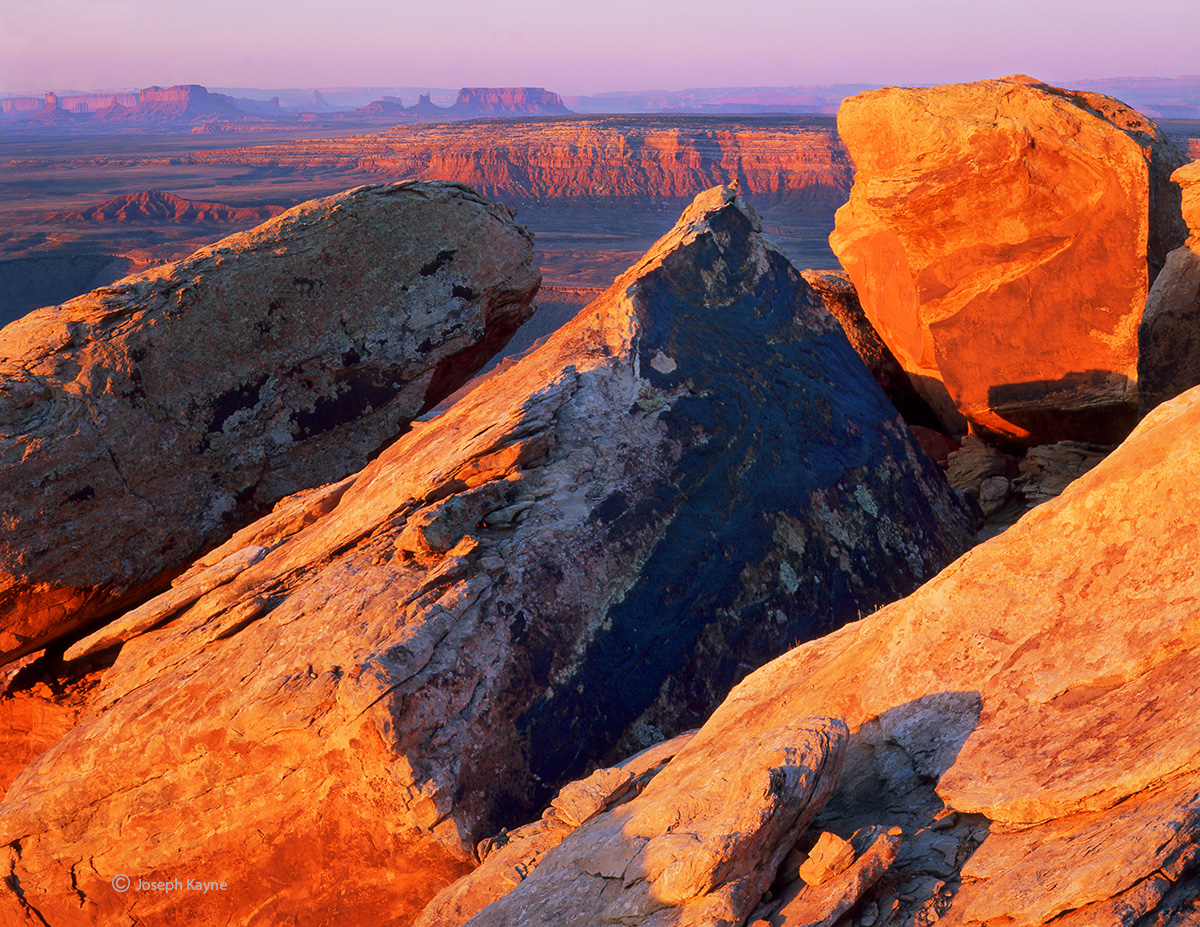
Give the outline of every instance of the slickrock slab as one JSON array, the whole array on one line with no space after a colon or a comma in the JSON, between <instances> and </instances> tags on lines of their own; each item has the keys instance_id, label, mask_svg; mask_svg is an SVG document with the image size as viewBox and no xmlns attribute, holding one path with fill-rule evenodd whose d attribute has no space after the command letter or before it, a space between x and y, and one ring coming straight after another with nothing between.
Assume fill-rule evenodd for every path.
<instances>
[{"instance_id":1,"label":"slickrock slab","mask_svg":"<svg viewBox=\"0 0 1200 927\"><path fill-rule=\"evenodd\" d=\"M1115 452L1053 499L1033 510L1004 534L972 550L908 598L776 660L742 682L697 734L691 749L757 735L788 719L820 710L843 713L852 732L839 789L814 826L830 829L855 818L885 824L904 820L906 834L887 898L875 905L880 927L938 915L945 924L1037 925L1078 912L1072 924L1132 924L1149 911L1162 924L1200 901L1200 707L1193 683L1200 668L1200 538L1194 501L1200 493L1200 392L1193 390L1158 407ZM918 808L919 790L937 786L938 808Z\"/></svg>"},{"instance_id":2,"label":"slickrock slab","mask_svg":"<svg viewBox=\"0 0 1200 927\"><path fill-rule=\"evenodd\" d=\"M232 235L180 262L127 279L64 304L34 312L0 331L0 660L11 660L90 622L109 617L157 589L201 550L221 542L287 494L351 474L419 414L464 383L530 314L539 279L529 234L514 222L511 212L456 184L412 183L364 187L299 206L252 231Z\"/></svg>"},{"instance_id":3,"label":"slickrock slab","mask_svg":"<svg viewBox=\"0 0 1200 927\"><path fill-rule=\"evenodd\" d=\"M1124 437L1136 421L1138 329L1149 288L1169 252L1185 239L1178 189L1168 177L1188 160L1154 123L1119 102L1099 94L1067 91L1018 76L935 88L890 88L861 94L842 103L837 123L857 170L849 202L839 210L831 245L854 283L869 320L949 428L958 412L976 427L1024 446L1070 439L1112 444Z\"/></svg>"},{"instance_id":4,"label":"slickrock slab","mask_svg":"<svg viewBox=\"0 0 1200 927\"><path fill-rule=\"evenodd\" d=\"M291 499L214 552L168 596L172 609L240 550L265 546L269 552L156 627L134 626L81 722L20 775L0 809L0 845L11 845L21 897L0 885L0 906L100 921L136 904L139 918L280 923L318 909L331 920L410 922L436 892L474 865L477 842L536 815L556 789L598 765L696 725L749 666L913 588L971 543L970 523L940 472L913 444L910 433L798 272L757 233L757 215L728 189L705 193L628 274L537 349L427 423L418 423L348 483ZM108 881L118 872L158 880L200 872L230 879L229 893L117 895ZM577 820L589 813L577 797L560 811Z\"/></svg>"},{"instance_id":5,"label":"slickrock slab","mask_svg":"<svg viewBox=\"0 0 1200 927\"><path fill-rule=\"evenodd\" d=\"M840 721L811 719L760 732L722 748L711 742L703 752L686 747L637 797L573 832L527 878L468 922L473 927L581 927L598 923L618 923L640 927L741 924L753 910L794 841L832 793L841 766L847 729Z\"/></svg>"},{"instance_id":6,"label":"slickrock slab","mask_svg":"<svg viewBox=\"0 0 1200 927\"><path fill-rule=\"evenodd\" d=\"M1183 213L1191 234L1185 245L1168 253L1163 269L1151 287L1138 331L1139 412L1144 415L1162 402L1200 384L1200 163L1193 162L1174 172L1171 179L1182 187Z\"/></svg>"}]
</instances>

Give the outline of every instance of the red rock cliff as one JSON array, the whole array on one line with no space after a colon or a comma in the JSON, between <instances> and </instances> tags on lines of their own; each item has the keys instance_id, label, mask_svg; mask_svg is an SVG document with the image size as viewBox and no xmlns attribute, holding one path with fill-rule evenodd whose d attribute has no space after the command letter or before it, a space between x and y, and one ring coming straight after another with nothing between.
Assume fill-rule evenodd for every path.
<instances>
[{"instance_id":1,"label":"red rock cliff","mask_svg":"<svg viewBox=\"0 0 1200 927\"><path fill-rule=\"evenodd\" d=\"M558 121L528 120L396 128L384 134L201 153L194 156L197 163L243 164L281 169L364 171L394 178L445 179L468 184L485 194L508 202L683 202L711 187L733 181L762 208L782 204L833 208L845 201L852 182L852 164L828 117L784 117L776 119L635 116L578 118Z\"/></svg>"}]
</instances>

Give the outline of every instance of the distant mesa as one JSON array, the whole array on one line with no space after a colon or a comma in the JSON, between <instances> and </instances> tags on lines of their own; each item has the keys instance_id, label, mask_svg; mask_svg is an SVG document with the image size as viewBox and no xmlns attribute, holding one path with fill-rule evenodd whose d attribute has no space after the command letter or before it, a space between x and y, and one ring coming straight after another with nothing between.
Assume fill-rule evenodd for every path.
<instances>
[{"instance_id":1,"label":"distant mesa","mask_svg":"<svg viewBox=\"0 0 1200 927\"><path fill-rule=\"evenodd\" d=\"M559 95L540 88L462 88L459 93L457 101L450 109L462 115L564 115L570 113Z\"/></svg>"},{"instance_id":2,"label":"distant mesa","mask_svg":"<svg viewBox=\"0 0 1200 927\"><path fill-rule=\"evenodd\" d=\"M114 222L133 223L140 222L173 223L187 225L218 225L238 223L258 223L285 212L285 207L269 205L250 207L240 207L219 203L188 200L173 194L155 190L127 194L75 211L53 213L46 216L48 222Z\"/></svg>"},{"instance_id":3,"label":"distant mesa","mask_svg":"<svg viewBox=\"0 0 1200 927\"><path fill-rule=\"evenodd\" d=\"M342 115L347 116L361 115L376 116L391 116L402 117L406 112L402 104L396 100L385 99L374 101L364 106Z\"/></svg>"}]
</instances>

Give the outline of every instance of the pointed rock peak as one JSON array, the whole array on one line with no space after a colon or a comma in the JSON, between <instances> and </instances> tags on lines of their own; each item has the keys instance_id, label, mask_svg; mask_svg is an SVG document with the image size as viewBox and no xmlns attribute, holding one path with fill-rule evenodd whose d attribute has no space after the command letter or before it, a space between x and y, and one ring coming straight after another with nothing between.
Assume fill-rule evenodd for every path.
<instances>
[{"instance_id":1,"label":"pointed rock peak","mask_svg":"<svg viewBox=\"0 0 1200 927\"><path fill-rule=\"evenodd\" d=\"M709 221L713 215L731 208L742 214L749 222L754 232L762 232L762 223L760 214L742 198L739 192L738 183L734 181L728 185L715 187L698 194L682 215L677 226L695 226Z\"/></svg>"},{"instance_id":2,"label":"pointed rock peak","mask_svg":"<svg viewBox=\"0 0 1200 927\"><path fill-rule=\"evenodd\" d=\"M697 195L671 230L648 249L641 259L615 281L610 291L623 292L663 262L668 256L709 233L717 233L715 244L718 251L723 252L740 242L736 249L740 255L732 264L727 261L712 268L730 281L739 276L739 269L745 268L748 275L746 279L765 272L767 266L762 262L745 263L745 256L752 251L774 249L771 245L759 236L762 226L760 214L741 197L736 181L728 185L714 187ZM698 305L704 305L711 294L700 292L709 288L710 281L706 281L694 295ZM600 307L603 299L592 305L589 309ZM586 310L577 317L577 321L589 314ZM684 268L677 268L675 273L684 273Z\"/></svg>"}]
</instances>

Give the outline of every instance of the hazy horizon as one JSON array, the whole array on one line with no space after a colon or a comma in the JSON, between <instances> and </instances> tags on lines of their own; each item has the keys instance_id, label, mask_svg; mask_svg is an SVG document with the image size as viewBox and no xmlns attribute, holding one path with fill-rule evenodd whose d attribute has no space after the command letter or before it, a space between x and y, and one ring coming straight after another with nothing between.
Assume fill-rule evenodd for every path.
<instances>
[{"instance_id":1,"label":"hazy horizon","mask_svg":"<svg viewBox=\"0 0 1200 927\"><path fill-rule=\"evenodd\" d=\"M736 11L718 0L620 0L584 7L534 0L482 5L478 0L445 0L433 12L408 0L384 5L373 0L345 0L334 7L312 2L213 0L202 8L174 0L8 0L0 10L0 92L91 91L191 84L244 88L540 86L569 97L609 92L846 84L938 84L1025 73L1053 83L1133 77L1170 78L1200 74L1200 6L1147 0L1138 8L1111 0L1013 0L1001 7L950 0L917 0L903 5L875 0L844 0L839 5L791 0L747 0Z\"/></svg>"}]
</instances>

